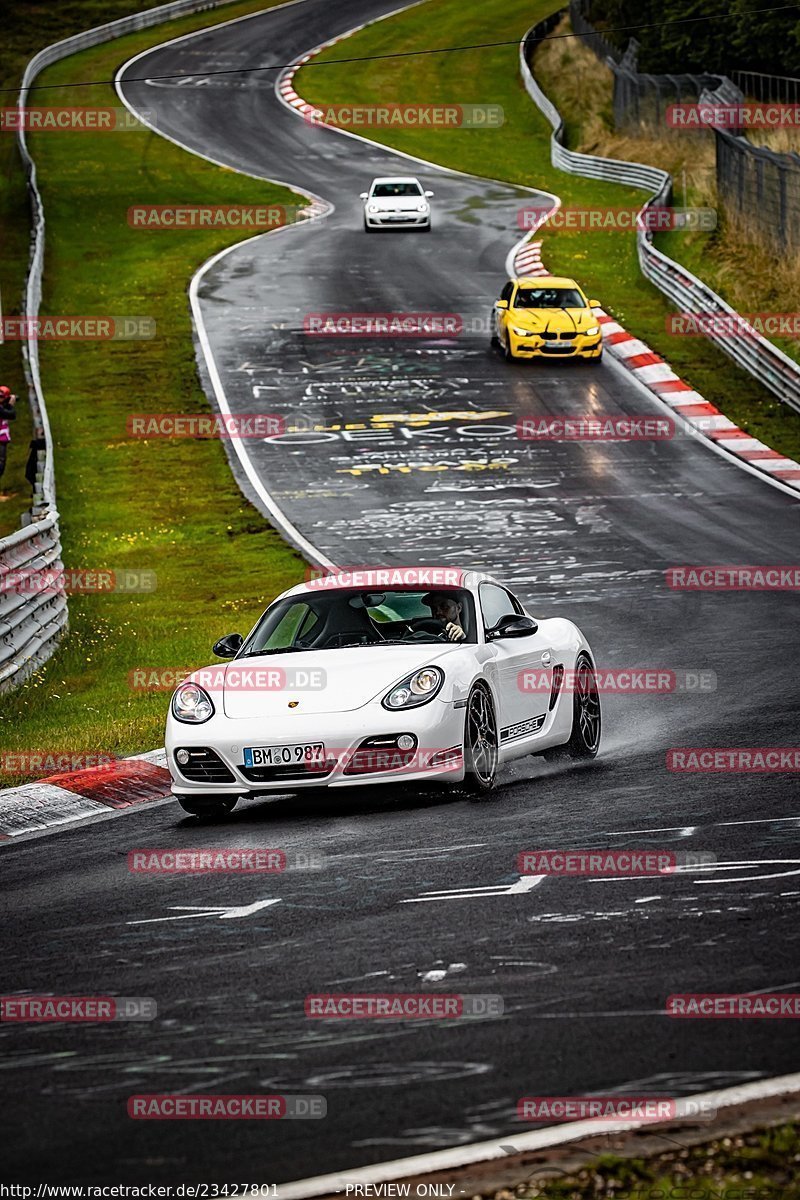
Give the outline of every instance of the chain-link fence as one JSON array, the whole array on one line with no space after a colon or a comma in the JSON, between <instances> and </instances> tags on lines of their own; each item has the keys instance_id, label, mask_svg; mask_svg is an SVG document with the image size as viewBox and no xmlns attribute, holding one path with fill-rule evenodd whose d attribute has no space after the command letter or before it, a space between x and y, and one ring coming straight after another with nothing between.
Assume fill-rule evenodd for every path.
<instances>
[{"instance_id":1,"label":"chain-link fence","mask_svg":"<svg viewBox=\"0 0 800 1200\"><path fill-rule=\"evenodd\" d=\"M663 131L666 126L666 115L668 106L675 103L697 102L704 91L716 89L722 83L722 76L707 74L698 75L688 74L651 75L637 72L639 44L635 38L630 39L626 50L623 54L592 26L584 14L584 0L570 0L569 11L573 30L588 47L612 70L614 79L613 106L615 128L619 131L634 132L644 129Z\"/></svg>"},{"instance_id":2,"label":"chain-link fence","mask_svg":"<svg viewBox=\"0 0 800 1200\"><path fill-rule=\"evenodd\" d=\"M642 74L637 71L638 44L633 38L622 55L588 21L583 12L585 0L570 0L569 13L574 32L612 71L614 80L613 95L614 124L617 131L663 133L667 128L667 108L674 104L739 103L745 96L762 103L800 103L800 80L751 72L734 72L732 80L725 76L681 74L658 75ZM782 153L752 144L746 137L716 127L716 176L718 201L751 236L770 248L792 252L800 250L800 156L794 153Z\"/></svg>"},{"instance_id":3,"label":"chain-link fence","mask_svg":"<svg viewBox=\"0 0 800 1200\"><path fill-rule=\"evenodd\" d=\"M777 76L748 71L731 71L731 77L734 83L746 98L762 102L794 104L800 104L800 79L796 78Z\"/></svg>"},{"instance_id":4,"label":"chain-link fence","mask_svg":"<svg viewBox=\"0 0 800 1200\"><path fill-rule=\"evenodd\" d=\"M796 154L780 154L763 147L755 147L745 138L736 136L725 130L715 130L717 192L726 209L748 230L773 247L800 252L800 157Z\"/></svg>"},{"instance_id":5,"label":"chain-link fence","mask_svg":"<svg viewBox=\"0 0 800 1200\"><path fill-rule=\"evenodd\" d=\"M581 4L575 0L571 0L570 7L570 18L573 31L589 46L593 49L598 58L604 61L608 59L618 62L622 59L623 55L603 34L595 29L586 18L583 13ZM635 43L635 38L630 40Z\"/></svg>"}]
</instances>

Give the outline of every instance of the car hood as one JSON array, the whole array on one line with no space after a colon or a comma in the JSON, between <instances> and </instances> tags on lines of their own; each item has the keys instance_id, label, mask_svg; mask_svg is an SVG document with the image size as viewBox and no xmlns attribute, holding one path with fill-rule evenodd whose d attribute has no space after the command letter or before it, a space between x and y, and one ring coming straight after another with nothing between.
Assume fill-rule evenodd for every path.
<instances>
[{"instance_id":1,"label":"car hood","mask_svg":"<svg viewBox=\"0 0 800 1200\"><path fill-rule=\"evenodd\" d=\"M297 701L296 712L300 715L352 711L384 695L395 683L416 670L440 661L460 649L455 645L421 644L404 646L358 647L253 657L235 661L223 667L217 689L212 695L218 708L221 693L223 713L231 719L244 719L263 716L287 715L290 701ZM194 675L202 683L202 671Z\"/></svg>"},{"instance_id":2,"label":"car hood","mask_svg":"<svg viewBox=\"0 0 800 1200\"><path fill-rule=\"evenodd\" d=\"M381 210L415 211L420 204L427 201L425 197L420 195L415 197L379 197L366 200L367 205L377 204Z\"/></svg>"},{"instance_id":3,"label":"car hood","mask_svg":"<svg viewBox=\"0 0 800 1200\"><path fill-rule=\"evenodd\" d=\"M597 324L597 319L590 310L573 308L565 309L527 309L515 308L508 311L513 324L525 329L558 333L565 332L583 332Z\"/></svg>"}]
</instances>

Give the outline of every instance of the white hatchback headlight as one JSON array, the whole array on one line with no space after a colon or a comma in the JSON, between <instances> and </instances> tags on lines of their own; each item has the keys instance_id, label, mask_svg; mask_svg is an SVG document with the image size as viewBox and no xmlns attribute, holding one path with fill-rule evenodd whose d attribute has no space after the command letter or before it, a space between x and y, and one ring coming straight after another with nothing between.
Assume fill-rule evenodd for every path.
<instances>
[{"instance_id":1,"label":"white hatchback headlight","mask_svg":"<svg viewBox=\"0 0 800 1200\"><path fill-rule=\"evenodd\" d=\"M437 695L444 681L444 673L439 668L431 666L421 669L395 685L384 697L382 701L383 706L391 710L405 709L425 704Z\"/></svg>"},{"instance_id":2,"label":"white hatchback headlight","mask_svg":"<svg viewBox=\"0 0 800 1200\"><path fill-rule=\"evenodd\" d=\"M425 200L417 205L417 211L423 213L429 210L429 205Z\"/></svg>"},{"instance_id":3,"label":"white hatchback headlight","mask_svg":"<svg viewBox=\"0 0 800 1200\"><path fill-rule=\"evenodd\" d=\"M589 336L589 337L597 335L600 331L598 326L594 326L589 328L585 331L585 336Z\"/></svg>"},{"instance_id":4,"label":"white hatchback headlight","mask_svg":"<svg viewBox=\"0 0 800 1200\"><path fill-rule=\"evenodd\" d=\"M208 693L200 686L191 682L186 682L179 686L172 697L171 708L172 714L177 720L187 723L202 723L214 716L214 706Z\"/></svg>"},{"instance_id":5,"label":"white hatchback headlight","mask_svg":"<svg viewBox=\"0 0 800 1200\"><path fill-rule=\"evenodd\" d=\"M368 203L367 206L367 211L374 214L380 212L380 206L374 203Z\"/></svg>"}]
</instances>

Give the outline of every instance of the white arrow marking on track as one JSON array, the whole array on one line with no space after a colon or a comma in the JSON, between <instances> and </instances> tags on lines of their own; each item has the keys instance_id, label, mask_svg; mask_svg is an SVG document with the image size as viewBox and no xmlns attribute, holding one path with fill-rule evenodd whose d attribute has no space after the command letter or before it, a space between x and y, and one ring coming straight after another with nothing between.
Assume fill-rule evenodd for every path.
<instances>
[{"instance_id":1,"label":"white arrow marking on track","mask_svg":"<svg viewBox=\"0 0 800 1200\"><path fill-rule=\"evenodd\" d=\"M508 885L495 885L482 887L462 888L423 893L420 897L399 901L403 903L413 903L459 899L467 899L511 895L527 893L539 884L547 876L541 875L521 876L515 883Z\"/></svg>"},{"instance_id":2,"label":"white arrow marking on track","mask_svg":"<svg viewBox=\"0 0 800 1200\"><path fill-rule=\"evenodd\" d=\"M800 859L766 859L764 860L736 860L702 864L679 864L672 871L664 872L667 876L708 874L712 878L694 878L691 882L698 885L716 885L722 883L740 884L746 882L762 881L800 875ZM764 868L776 866L784 866L792 868L784 871L772 870L765 873L724 878L717 875L722 872L733 872L749 868ZM631 876L608 876L589 879L591 883L630 881L641 877Z\"/></svg>"},{"instance_id":3,"label":"white arrow marking on track","mask_svg":"<svg viewBox=\"0 0 800 1200\"><path fill-rule=\"evenodd\" d=\"M217 917L221 919L232 919L249 916L264 908L281 902L279 898L254 902L245 906L217 906L213 907L205 906L169 906L174 910L188 910L181 916L154 918L126 922L130 925L187 919L195 917Z\"/></svg>"}]
</instances>

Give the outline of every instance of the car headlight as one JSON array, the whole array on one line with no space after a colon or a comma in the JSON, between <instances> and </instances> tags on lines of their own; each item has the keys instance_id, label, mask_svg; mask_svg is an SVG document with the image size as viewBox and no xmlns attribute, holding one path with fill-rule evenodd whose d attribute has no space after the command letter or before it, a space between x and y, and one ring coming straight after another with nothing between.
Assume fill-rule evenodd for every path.
<instances>
[{"instance_id":1,"label":"car headlight","mask_svg":"<svg viewBox=\"0 0 800 1200\"><path fill-rule=\"evenodd\" d=\"M535 336L537 331L533 330L523 329L512 325L511 328L513 333L518 336L527 337Z\"/></svg>"},{"instance_id":2,"label":"car headlight","mask_svg":"<svg viewBox=\"0 0 800 1200\"><path fill-rule=\"evenodd\" d=\"M427 212L429 208L428 202L422 202L417 205L417 211L421 213Z\"/></svg>"},{"instance_id":3,"label":"car headlight","mask_svg":"<svg viewBox=\"0 0 800 1200\"><path fill-rule=\"evenodd\" d=\"M374 214L380 211L380 206L376 204L372 203L367 205L367 211Z\"/></svg>"},{"instance_id":4,"label":"car headlight","mask_svg":"<svg viewBox=\"0 0 800 1200\"><path fill-rule=\"evenodd\" d=\"M591 337L597 335L600 331L598 326L594 326L589 328L585 331L585 336Z\"/></svg>"},{"instance_id":5,"label":"car headlight","mask_svg":"<svg viewBox=\"0 0 800 1200\"><path fill-rule=\"evenodd\" d=\"M421 669L394 686L383 698L382 705L390 710L405 709L422 705L434 698L440 690L444 680L444 673L439 668L431 666Z\"/></svg>"},{"instance_id":6,"label":"car headlight","mask_svg":"<svg viewBox=\"0 0 800 1200\"><path fill-rule=\"evenodd\" d=\"M187 723L201 723L207 721L214 713L214 706L208 693L200 686L191 682L185 682L178 687L173 696L171 704L172 715L179 721Z\"/></svg>"}]
</instances>

